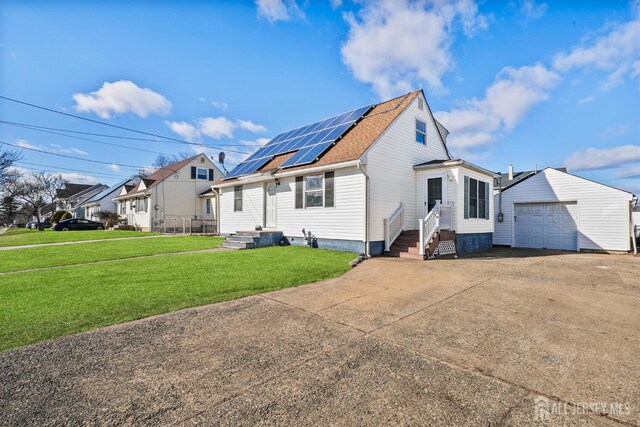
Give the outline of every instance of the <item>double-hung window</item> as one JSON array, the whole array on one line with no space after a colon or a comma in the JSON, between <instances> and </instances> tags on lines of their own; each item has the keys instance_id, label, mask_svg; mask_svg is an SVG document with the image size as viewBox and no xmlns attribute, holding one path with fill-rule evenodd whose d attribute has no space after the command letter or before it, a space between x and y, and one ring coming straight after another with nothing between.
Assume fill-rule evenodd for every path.
<instances>
[{"instance_id":1,"label":"double-hung window","mask_svg":"<svg viewBox=\"0 0 640 427\"><path fill-rule=\"evenodd\" d=\"M464 219L473 218L490 219L490 200L489 202L490 194L489 183L472 178L468 176L464 176Z\"/></svg>"},{"instance_id":2,"label":"double-hung window","mask_svg":"<svg viewBox=\"0 0 640 427\"><path fill-rule=\"evenodd\" d=\"M211 199L207 198L206 200L205 198L205 209L206 215L211 215L212 208Z\"/></svg>"},{"instance_id":3,"label":"double-hung window","mask_svg":"<svg viewBox=\"0 0 640 427\"><path fill-rule=\"evenodd\" d=\"M208 178L208 170L203 168L198 168L197 171L197 179L200 180L207 180Z\"/></svg>"},{"instance_id":4,"label":"double-hung window","mask_svg":"<svg viewBox=\"0 0 640 427\"><path fill-rule=\"evenodd\" d=\"M243 198L242 200L243 187L241 186L235 186L234 189L234 211L242 211L243 207Z\"/></svg>"},{"instance_id":5,"label":"double-hung window","mask_svg":"<svg viewBox=\"0 0 640 427\"><path fill-rule=\"evenodd\" d=\"M323 174L303 176L296 177L295 198L295 209L325 207L334 207L335 190L334 187L334 172L327 172Z\"/></svg>"},{"instance_id":6,"label":"double-hung window","mask_svg":"<svg viewBox=\"0 0 640 427\"><path fill-rule=\"evenodd\" d=\"M426 145L426 122L422 121L423 120L416 119L416 133L415 131L416 138L416 142L423 145Z\"/></svg>"}]
</instances>

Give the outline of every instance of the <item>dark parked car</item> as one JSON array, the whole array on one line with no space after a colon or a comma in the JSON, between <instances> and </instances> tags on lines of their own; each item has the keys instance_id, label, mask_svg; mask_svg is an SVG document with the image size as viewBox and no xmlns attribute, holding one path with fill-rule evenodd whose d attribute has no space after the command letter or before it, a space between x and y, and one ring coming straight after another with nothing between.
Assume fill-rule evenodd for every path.
<instances>
[{"instance_id":1,"label":"dark parked car","mask_svg":"<svg viewBox=\"0 0 640 427\"><path fill-rule=\"evenodd\" d=\"M85 230L104 230L105 228L103 224L99 222L97 222L82 218L73 218L57 222L52 228L53 230L60 231Z\"/></svg>"}]
</instances>

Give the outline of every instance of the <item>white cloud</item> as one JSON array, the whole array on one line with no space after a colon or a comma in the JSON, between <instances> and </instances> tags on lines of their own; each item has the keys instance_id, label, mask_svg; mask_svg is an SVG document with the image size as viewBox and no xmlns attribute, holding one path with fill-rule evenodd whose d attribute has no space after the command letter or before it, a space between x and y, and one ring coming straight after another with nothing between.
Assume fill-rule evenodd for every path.
<instances>
[{"instance_id":1,"label":"white cloud","mask_svg":"<svg viewBox=\"0 0 640 427\"><path fill-rule=\"evenodd\" d=\"M74 154L79 155L86 156L90 155L86 151L72 147L66 148L59 144L51 143L49 147L40 145L36 145L32 144L25 140L21 139L17 139L15 142L16 145L21 148L37 150L53 153L72 155Z\"/></svg>"},{"instance_id":2,"label":"white cloud","mask_svg":"<svg viewBox=\"0 0 640 427\"><path fill-rule=\"evenodd\" d=\"M595 100L596 99L592 96L588 96L577 101L578 106L579 105L582 105L594 102Z\"/></svg>"},{"instance_id":3,"label":"white cloud","mask_svg":"<svg viewBox=\"0 0 640 427\"><path fill-rule=\"evenodd\" d=\"M88 152L75 148L71 147L68 150L68 151L72 153L81 155L86 156L90 155L89 154ZM63 150L63 152L66 151L66 150Z\"/></svg>"},{"instance_id":4,"label":"white cloud","mask_svg":"<svg viewBox=\"0 0 640 427\"><path fill-rule=\"evenodd\" d=\"M224 102L218 101L211 101L211 104L215 107L221 109L222 111L226 111L228 108L228 104Z\"/></svg>"},{"instance_id":5,"label":"white cloud","mask_svg":"<svg viewBox=\"0 0 640 427\"><path fill-rule=\"evenodd\" d=\"M76 102L75 109L81 112L93 112L102 118L107 119L119 114L132 113L144 118L152 114L168 114L172 106L171 102L161 95L148 88L141 88L131 81L125 80L113 82L105 82L99 90L87 94L83 93L77 93L72 96Z\"/></svg>"},{"instance_id":6,"label":"white cloud","mask_svg":"<svg viewBox=\"0 0 640 427\"><path fill-rule=\"evenodd\" d=\"M499 133L512 129L520 122L533 106L549 98L549 91L558 83L560 76L556 73L539 64L532 66L525 66L518 68L506 67L497 75L492 85L486 89L484 98L464 101L460 108L435 113L438 120L451 132L448 139L448 145L453 148L464 149L487 144L493 141Z\"/></svg>"},{"instance_id":7,"label":"white cloud","mask_svg":"<svg viewBox=\"0 0 640 427\"><path fill-rule=\"evenodd\" d=\"M110 169L114 172L118 172L120 171L120 167L116 164L111 164L107 166Z\"/></svg>"},{"instance_id":8,"label":"white cloud","mask_svg":"<svg viewBox=\"0 0 640 427\"><path fill-rule=\"evenodd\" d=\"M640 178L640 166L636 166L634 167L626 168L619 170L616 174L616 178Z\"/></svg>"},{"instance_id":9,"label":"white cloud","mask_svg":"<svg viewBox=\"0 0 640 427\"><path fill-rule=\"evenodd\" d=\"M237 119L237 123L239 127L252 133L264 133L267 131L266 127L262 125L256 124L249 120L243 120Z\"/></svg>"},{"instance_id":10,"label":"white cloud","mask_svg":"<svg viewBox=\"0 0 640 427\"><path fill-rule=\"evenodd\" d=\"M208 136L214 139L219 139L223 137L229 138L233 137L233 132L236 125L230 120L221 116L219 117L208 117L199 119L199 130L201 134Z\"/></svg>"},{"instance_id":11,"label":"white cloud","mask_svg":"<svg viewBox=\"0 0 640 427\"><path fill-rule=\"evenodd\" d=\"M610 127L605 130L602 135L604 139L610 139L619 136L628 135L631 131L631 127L627 124L618 124Z\"/></svg>"},{"instance_id":12,"label":"white cloud","mask_svg":"<svg viewBox=\"0 0 640 427\"><path fill-rule=\"evenodd\" d=\"M350 27L348 39L342 47L342 59L357 80L371 84L376 92L383 98L409 91L423 81L432 89L442 89L442 76L453 67L450 49L456 28L460 26L467 35L487 27L487 18L479 13L477 6L473 0L448 0L438 1L416 0L378 0L365 3L357 14L348 13L344 16Z\"/></svg>"},{"instance_id":13,"label":"white cloud","mask_svg":"<svg viewBox=\"0 0 640 427\"><path fill-rule=\"evenodd\" d=\"M636 145L625 145L618 147L603 149L590 148L574 153L566 160L565 164L568 169L575 170L583 170L604 169L616 167L621 165L640 161L640 146Z\"/></svg>"},{"instance_id":14,"label":"white cloud","mask_svg":"<svg viewBox=\"0 0 640 427\"><path fill-rule=\"evenodd\" d=\"M258 15L265 17L269 22L284 21L296 18L302 18L304 15L298 6L295 0L289 0L285 1L281 0L255 0Z\"/></svg>"},{"instance_id":15,"label":"white cloud","mask_svg":"<svg viewBox=\"0 0 640 427\"><path fill-rule=\"evenodd\" d=\"M82 184L95 184L100 181L95 177L72 172L69 173L60 173L62 178L70 182Z\"/></svg>"},{"instance_id":16,"label":"white cloud","mask_svg":"<svg viewBox=\"0 0 640 427\"><path fill-rule=\"evenodd\" d=\"M566 72L577 69L591 70L596 69L607 73L607 78L602 84L602 89L608 89L622 83L627 76L638 79L640 75L640 11L635 9L636 15L634 19L622 24L614 25L607 33L573 48L568 52L558 53L554 59L554 66L558 71Z\"/></svg>"},{"instance_id":17,"label":"white cloud","mask_svg":"<svg viewBox=\"0 0 640 427\"><path fill-rule=\"evenodd\" d=\"M29 143L28 141L20 139L19 139L15 141L15 144L21 148L44 150L46 151L46 148L39 146L34 145Z\"/></svg>"},{"instance_id":18,"label":"white cloud","mask_svg":"<svg viewBox=\"0 0 640 427\"><path fill-rule=\"evenodd\" d=\"M175 133L187 141L192 142L196 141L199 137L200 133L196 126L190 123L184 121L178 122L165 121L165 124Z\"/></svg>"},{"instance_id":19,"label":"white cloud","mask_svg":"<svg viewBox=\"0 0 640 427\"><path fill-rule=\"evenodd\" d=\"M520 10L527 20L533 20L541 18L546 12L549 6L545 3L538 3L534 0L520 0Z\"/></svg>"}]
</instances>

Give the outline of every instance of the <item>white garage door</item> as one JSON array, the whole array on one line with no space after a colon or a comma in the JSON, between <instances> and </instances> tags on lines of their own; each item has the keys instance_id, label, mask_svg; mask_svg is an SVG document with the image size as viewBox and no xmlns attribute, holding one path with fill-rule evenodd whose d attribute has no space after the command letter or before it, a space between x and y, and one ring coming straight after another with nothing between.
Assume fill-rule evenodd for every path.
<instances>
[{"instance_id":1,"label":"white garage door","mask_svg":"<svg viewBox=\"0 0 640 427\"><path fill-rule=\"evenodd\" d=\"M564 202L560 203L531 203L515 205L515 247L538 248L568 250L577 250L577 206L575 202L569 203Z\"/></svg>"}]
</instances>

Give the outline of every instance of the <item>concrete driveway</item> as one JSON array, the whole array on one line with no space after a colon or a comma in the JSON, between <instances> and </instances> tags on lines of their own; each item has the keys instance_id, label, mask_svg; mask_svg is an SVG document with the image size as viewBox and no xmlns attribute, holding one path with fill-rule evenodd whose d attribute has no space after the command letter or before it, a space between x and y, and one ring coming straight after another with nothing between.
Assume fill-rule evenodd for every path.
<instances>
[{"instance_id":1,"label":"concrete driveway","mask_svg":"<svg viewBox=\"0 0 640 427\"><path fill-rule=\"evenodd\" d=\"M156 317L71 336L0 354L0 424L253 425L485 425L640 425L640 259L629 256L500 250L474 258L422 262L381 258L369 260L338 279ZM540 415L550 414L546 423L535 419L536 397Z\"/></svg>"}]
</instances>

